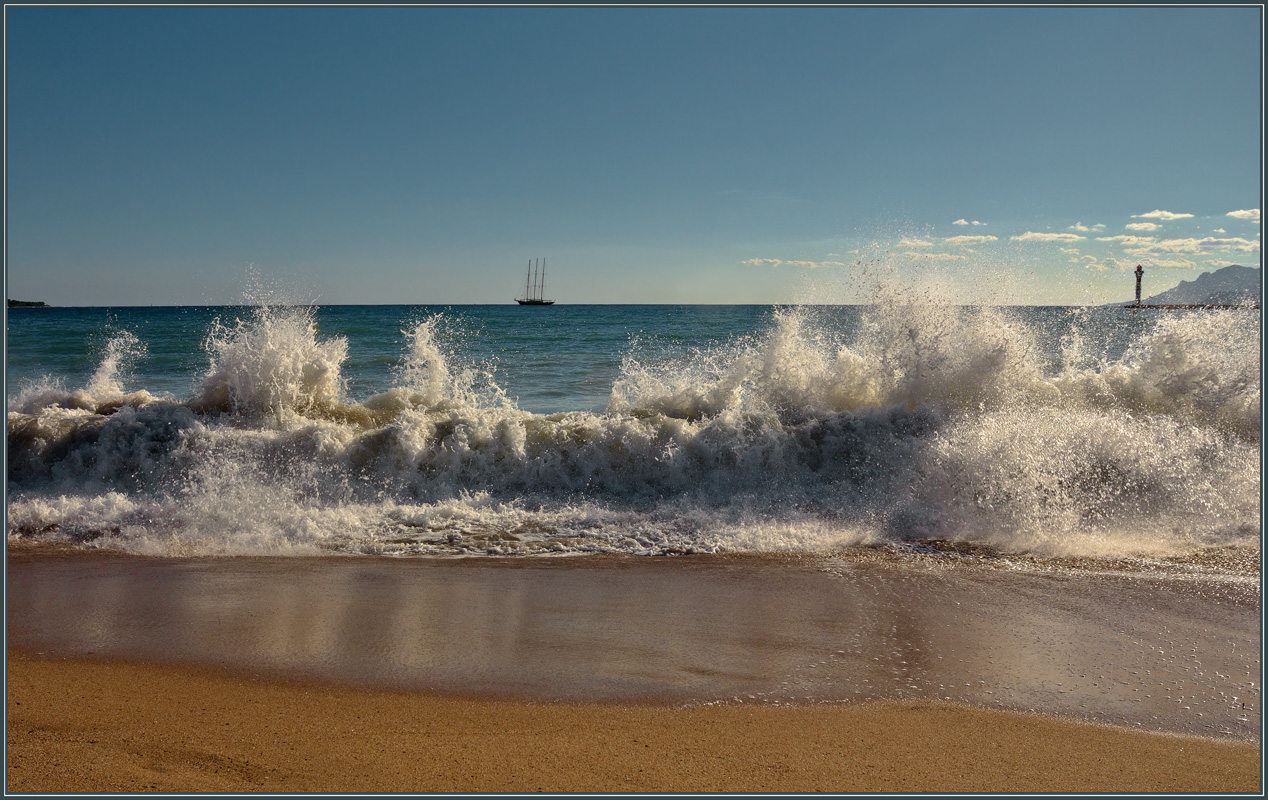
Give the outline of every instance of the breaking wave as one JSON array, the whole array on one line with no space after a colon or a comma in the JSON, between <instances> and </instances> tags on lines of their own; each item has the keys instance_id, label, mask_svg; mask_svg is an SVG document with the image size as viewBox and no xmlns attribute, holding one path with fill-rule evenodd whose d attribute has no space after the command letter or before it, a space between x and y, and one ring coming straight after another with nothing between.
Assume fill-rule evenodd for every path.
<instances>
[{"instance_id":1,"label":"breaking wave","mask_svg":"<svg viewBox=\"0 0 1268 800\"><path fill-rule=\"evenodd\" d=\"M166 555L355 553L406 554L832 552L861 545L903 547L934 540L1044 556L1167 556L1226 546L1259 547L1261 427L1258 315L1201 311L1164 317L1116 358L1098 355L1073 326L1056 354L1014 311L951 306L895 292L865 309L855 325L841 325L831 309L781 309L766 332L684 357L633 349L626 357L605 412L531 413L517 408L486 369L463 363L439 344L445 316L426 317L411 324L393 386L360 402L349 401L341 374L349 342L319 334L312 308L262 306L231 324L216 321L204 337L210 367L188 400L123 389L126 365L145 351L132 333L113 338L88 385L71 391L52 383L27 388L8 405L8 535Z\"/></svg>"}]
</instances>

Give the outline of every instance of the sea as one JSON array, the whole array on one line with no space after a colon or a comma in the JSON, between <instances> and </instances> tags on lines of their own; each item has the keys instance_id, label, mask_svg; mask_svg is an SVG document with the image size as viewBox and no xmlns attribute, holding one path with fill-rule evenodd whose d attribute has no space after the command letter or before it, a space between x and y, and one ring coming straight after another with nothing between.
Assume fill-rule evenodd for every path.
<instances>
[{"instance_id":1,"label":"sea","mask_svg":"<svg viewBox=\"0 0 1268 800\"><path fill-rule=\"evenodd\" d=\"M227 667L255 674L547 700L806 703L903 698L962 702L1170 732L1257 740L1261 733L1262 316L1257 310L962 306L926 293L880 287L865 305L338 306L257 302L226 307L9 308L6 328L8 644L53 656L136 658Z\"/></svg>"},{"instance_id":2,"label":"sea","mask_svg":"<svg viewBox=\"0 0 1268 800\"><path fill-rule=\"evenodd\" d=\"M1261 331L1258 311L1178 311L1059 307L965 307L894 294L860 306L255 306L9 309L7 328L8 536L156 555L564 556L589 554L828 553L864 549L1025 557L1207 562L1223 553L1258 552L1261 529Z\"/></svg>"}]
</instances>

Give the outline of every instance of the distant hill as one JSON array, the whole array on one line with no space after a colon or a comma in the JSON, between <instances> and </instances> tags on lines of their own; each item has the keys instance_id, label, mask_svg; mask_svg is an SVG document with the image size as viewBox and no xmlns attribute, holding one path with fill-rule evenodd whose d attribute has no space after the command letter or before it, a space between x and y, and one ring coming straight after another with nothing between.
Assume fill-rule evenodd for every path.
<instances>
[{"instance_id":1,"label":"distant hill","mask_svg":"<svg viewBox=\"0 0 1268 800\"><path fill-rule=\"evenodd\" d=\"M1258 303L1262 295L1261 269L1235 265L1231 265L1215 271L1203 273L1193 281L1181 281L1178 286L1142 300L1144 305L1235 305L1251 302ZM1130 304L1133 300L1119 305ZM1144 279L1148 282L1148 272Z\"/></svg>"},{"instance_id":2,"label":"distant hill","mask_svg":"<svg viewBox=\"0 0 1268 800\"><path fill-rule=\"evenodd\" d=\"M44 301L24 301L11 299L7 299L7 305L9 308L30 307L44 308L49 307Z\"/></svg>"}]
</instances>

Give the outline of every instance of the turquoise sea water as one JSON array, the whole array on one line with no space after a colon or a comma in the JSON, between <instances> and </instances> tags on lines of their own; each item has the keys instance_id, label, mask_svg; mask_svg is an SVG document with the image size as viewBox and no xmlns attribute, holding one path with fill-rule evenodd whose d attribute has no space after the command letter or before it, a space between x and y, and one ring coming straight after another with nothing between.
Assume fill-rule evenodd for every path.
<instances>
[{"instance_id":1,"label":"turquoise sea water","mask_svg":"<svg viewBox=\"0 0 1268 800\"><path fill-rule=\"evenodd\" d=\"M347 398L362 400L393 385L394 372L407 356L406 330L422 319L442 317L436 340L462 362L490 371L522 409L539 413L577 410L604 411L625 357L679 359L768 331L777 309L773 306L582 306L320 306L311 310L320 335L347 338L350 347L341 368ZM10 309L7 396L12 401L25 387L52 379L71 387L84 386L106 358L111 340L126 332L134 334L145 350L128 360L125 379L133 387L186 399L194 392L210 366L204 342L213 320L229 321L250 317L251 308L238 306ZM1102 342L1107 358L1118 359L1127 346L1162 315L1064 307L1013 308L1009 313L1040 333L1044 360L1049 368L1061 358L1061 338L1075 329ZM810 308L816 322L844 337L855 331L863 309L859 305Z\"/></svg>"},{"instance_id":2,"label":"turquoise sea water","mask_svg":"<svg viewBox=\"0 0 1268 800\"><path fill-rule=\"evenodd\" d=\"M383 306L10 309L7 328L8 534L158 554L367 553L427 555L734 552L834 552L857 547L947 547L1044 558L1191 558L1225 548L1259 548L1260 424L1259 319L1257 312L1137 312L1119 309L957 307L891 293L871 305L780 308L764 306Z\"/></svg>"},{"instance_id":3,"label":"turquoise sea water","mask_svg":"<svg viewBox=\"0 0 1268 800\"><path fill-rule=\"evenodd\" d=\"M625 356L637 349L671 353L709 347L758 332L770 324L773 308L768 306L321 306L311 310L320 336L346 338L350 347L341 368L347 397L362 400L393 385L394 373L408 354L407 329L419 321L438 316L444 319L436 332L437 343L463 363L492 371L503 388L526 410L542 413L573 410L603 410ZM145 348L145 355L130 360L128 380L134 386L187 398L207 372L209 360L203 343L213 320L232 321L252 314L245 306L206 307L63 308L10 310L9 398L34 381L56 376L68 386L84 386L102 362L111 338L126 331L135 334Z\"/></svg>"}]
</instances>

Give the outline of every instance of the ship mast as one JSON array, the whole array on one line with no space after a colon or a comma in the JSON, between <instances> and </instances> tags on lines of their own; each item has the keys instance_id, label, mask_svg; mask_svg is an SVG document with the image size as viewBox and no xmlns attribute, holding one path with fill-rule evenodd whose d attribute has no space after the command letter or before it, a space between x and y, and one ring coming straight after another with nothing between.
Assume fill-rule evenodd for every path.
<instances>
[{"instance_id":1,"label":"ship mast","mask_svg":"<svg viewBox=\"0 0 1268 800\"><path fill-rule=\"evenodd\" d=\"M524 298L517 301L524 305L550 305L553 301L544 301L544 288L546 272L546 258L542 257L529 260L526 272Z\"/></svg>"}]
</instances>

